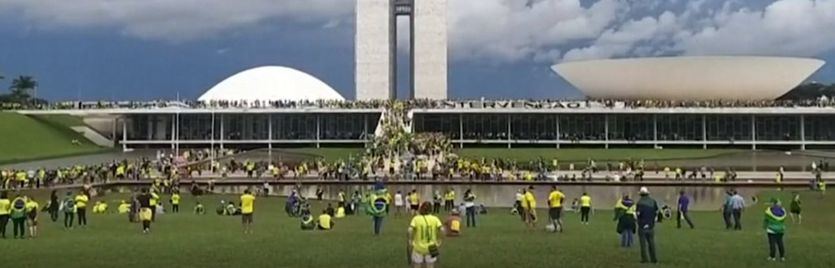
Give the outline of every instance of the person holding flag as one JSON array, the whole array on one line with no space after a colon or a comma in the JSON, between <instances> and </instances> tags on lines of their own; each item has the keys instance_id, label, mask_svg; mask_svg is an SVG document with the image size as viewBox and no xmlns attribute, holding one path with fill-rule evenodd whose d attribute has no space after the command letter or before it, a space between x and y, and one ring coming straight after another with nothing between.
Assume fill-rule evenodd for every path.
<instances>
[{"instance_id":1,"label":"person holding flag","mask_svg":"<svg viewBox=\"0 0 835 268\"><path fill-rule=\"evenodd\" d=\"M374 235L380 235L382 229L383 219L386 214L389 203L387 198L388 192L381 182L375 185L375 191L370 195L368 207L366 211L368 214L372 216L373 223L373 227Z\"/></svg>"},{"instance_id":2,"label":"person holding flag","mask_svg":"<svg viewBox=\"0 0 835 268\"><path fill-rule=\"evenodd\" d=\"M780 199L772 198L770 203L773 204L766 209L763 224L763 226L766 231L769 245L769 254L768 261L776 261L776 251L779 251L780 261L785 261L785 250L783 241L783 237L785 232L785 218L787 213L781 204Z\"/></svg>"}]
</instances>

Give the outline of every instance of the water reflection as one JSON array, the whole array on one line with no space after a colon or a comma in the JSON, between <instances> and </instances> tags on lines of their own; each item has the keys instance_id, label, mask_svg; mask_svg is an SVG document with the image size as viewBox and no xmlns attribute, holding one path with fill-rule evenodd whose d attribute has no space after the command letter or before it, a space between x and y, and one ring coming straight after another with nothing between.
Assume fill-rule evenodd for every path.
<instances>
[{"instance_id":1,"label":"water reflection","mask_svg":"<svg viewBox=\"0 0 835 268\"><path fill-rule=\"evenodd\" d=\"M476 185L472 186L456 185L390 185L386 188L393 194L398 191L405 193L415 189L419 192L422 201L431 201L434 191L438 191L442 194L451 187L456 193L456 203L460 202L465 190L469 188L478 196L477 203L490 207L511 207L515 199L515 193L524 186L518 185ZM728 188L700 186L689 186L685 187L673 186L658 186L649 188L651 195L660 203L675 207L679 191L683 191L691 198L691 210L718 210L725 200L725 192ZM567 197L566 204L570 204L571 200L579 197L586 191L592 198L594 207L601 209L611 209L619 198L627 193L636 198L640 187L636 186L560 186L559 188ZM339 191L344 191L347 198L356 190L362 192L370 190L370 186L364 185L348 185L344 186L330 185L325 185L320 187L324 192L323 199L336 200ZM550 192L550 186L536 186L534 190L540 208L544 208L547 203L547 197ZM215 192L223 194L239 194L250 186L216 186ZM269 185L270 193L286 196L297 187L284 185ZM750 205L751 197L766 189L745 187L737 189ZM315 198L316 189L320 186L302 186L300 192L304 197Z\"/></svg>"}]
</instances>

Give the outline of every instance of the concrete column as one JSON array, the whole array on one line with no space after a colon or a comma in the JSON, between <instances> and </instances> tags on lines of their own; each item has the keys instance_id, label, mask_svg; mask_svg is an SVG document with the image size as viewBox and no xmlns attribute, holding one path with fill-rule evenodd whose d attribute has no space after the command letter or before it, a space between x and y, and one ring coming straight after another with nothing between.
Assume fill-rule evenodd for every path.
<instances>
[{"instance_id":1,"label":"concrete column","mask_svg":"<svg viewBox=\"0 0 835 268\"><path fill-rule=\"evenodd\" d=\"M175 148L176 130L176 114L172 114L171 121L171 149L174 150Z\"/></svg>"},{"instance_id":2,"label":"concrete column","mask_svg":"<svg viewBox=\"0 0 835 268\"><path fill-rule=\"evenodd\" d=\"M707 143L706 124L706 116L704 113L702 116L702 135L703 149L707 149Z\"/></svg>"},{"instance_id":3,"label":"concrete column","mask_svg":"<svg viewBox=\"0 0 835 268\"><path fill-rule=\"evenodd\" d=\"M320 148L320 123L321 117L318 113L316 116L316 147L319 148Z\"/></svg>"},{"instance_id":4,"label":"concrete column","mask_svg":"<svg viewBox=\"0 0 835 268\"><path fill-rule=\"evenodd\" d=\"M805 151L806 149L805 129L805 115L801 114L800 117L800 125L799 123L800 129L800 136L801 146L801 150Z\"/></svg>"},{"instance_id":5,"label":"concrete column","mask_svg":"<svg viewBox=\"0 0 835 268\"><path fill-rule=\"evenodd\" d=\"M128 148L126 142L128 138L127 131L127 127L126 118L122 118L122 146L123 152L126 152ZM115 140L115 135L114 138Z\"/></svg>"},{"instance_id":6,"label":"concrete column","mask_svg":"<svg viewBox=\"0 0 835 268\"><path fill-rule=\"evenodd\" d=\"M507 114L507 148L510 149L511 147L512 132L511 129L511 114Z\"/></svg>"},{"instance_id":7,"label":"concrete column","mask_svg":"<svg viewBox=\"0 0 835 268\"><path fill-rule=\"evenodd\" d=\"M211 114L211 126L210 131L211 135L210 140L210 161L212 165L214 164L215 154L214 148L215 138L215 115L214 110Z\"/></svg>"},{"instance_id":8,"label":"concrete column","mask_svg":"<svg viewBox=\"0 0 835 268\"><path fill-rule=\"evenodd\" d=\"M658 124L657 115L658 114L653 114L653 148L658 148L658 127L657 122Z\"/></svg>"},{"instance_id":9,"label":"concrete column","mask_svg":"<svg viewBox=\"0 0 835 268\"><path fill-rule=\"evenodd\" d=\"M556 136L556 148L559 149L560 149L560 139L561 141L560 134L561 136L560 129L560 118L558 114L556 116L555 114Z\"/></svg>"},{"instance_id":10,"label":"concrete column","mask_svg":"<svg viewBox=\"0 0 835 268\"><path fill-rule=\"evenodd\" d=\"M752 114L751 117L751 132L752 146L752 150L756 150L757 149L756 144L756 124L755 115Z\"/></svg>"},{"instance_id":11,"label":"concrete column","mask_svg":"<svg viewBox=\"0 0 835 268\"><path fill-rule=\"evenodd\" d=\"M273 134L272 123L272 113L268 114L268 138L267 136L268 144L268 156L271 162L272 158Z\"/></svg>"},{"instance_id":12,"label":"concrete column","mask_svg":"<svg viewBox=\"0 0 835 268\"><path fill-rule=\"evenodd\" d=\"M368 135L368 114L366 113L364 114L363 115L363 133L362 138L364 143L369 140Z\"/></svg>"},{"instance_id":13,"label":"concrete column","mask_svg":"<svg viewBox=\"0 0 835 268\"><path fill-rule=\"evenodd\" d=\"M609 147L609 135L608 137L609 131L609 116L610 115L606 114L604 116L604 134L605 140L604 138L605 148L608 149Z\"/></svg>"},{"instance_id":14,"label":"concrete column","mask_svg":"<svg viewBox=\"0 0 835 268\"><path fill-rule=\"evenodd\" d=\"M224 148L224 114L220 114L220 138L219 145L221 150L225 149Z\"/></svg>"},{"instance_id":15,"label":"concrete column","mask_svg":"<svg viewBox=\"0 0 835 268\"><path fill-rule=\"evenodd\" d=\"M463 142L464 138L463 133L464 135L463 126L463 114L461 113L459 113L459 148L463 148Z\"/></svg>"}]
</instances>

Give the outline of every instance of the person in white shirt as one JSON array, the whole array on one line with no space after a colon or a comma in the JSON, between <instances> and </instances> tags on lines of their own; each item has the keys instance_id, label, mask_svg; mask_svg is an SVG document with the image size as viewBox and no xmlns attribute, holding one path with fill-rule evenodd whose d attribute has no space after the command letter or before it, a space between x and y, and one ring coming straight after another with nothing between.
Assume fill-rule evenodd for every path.
<instances>
[{"instance_id":1,"label":"person in white shirt","mask_svg":"<svg viewBox=\"0 0 835 268\"><path fill-rule=\"evenodd\" d=\"M395 215L395 216L399 216L405 204L403 196L401 192L402 191L397 191L394 197Z\"/></svg>"},{"instance_id":2,"label":"person in white shirt","mask_svg":"<svg viewBox=\"0 0 835 268\"><path fill-rule=\"evenodd\" d=\"M515 197L515 208L522 221L526 220L525 219L525 214L522 207L522 200L524 199L524 195L523 193L524 189L521 189L516 192Z\"/></svg>"}]
</instances>

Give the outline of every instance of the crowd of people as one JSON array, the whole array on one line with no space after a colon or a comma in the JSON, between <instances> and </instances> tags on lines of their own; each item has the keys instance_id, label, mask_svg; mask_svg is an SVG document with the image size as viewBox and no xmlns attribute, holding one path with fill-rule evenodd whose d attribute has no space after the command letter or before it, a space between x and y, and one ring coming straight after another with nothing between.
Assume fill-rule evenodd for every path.
<instances>
[{"instance_id":1,"label":"crowd of people","mask_svg":"<svg viewBox=\"0 0 835 268\"><path fill-rule=\"evenodd\" d=\"M554 100L550 99L540 100L521 99L513 100L436 100L422 99L391 101L385 100L300 100L296 101L286 100L271 100L205 101L181 100L127 101L68 101L48 103L37 103L24 105L16 103L0 103L0 110L34 109L43 110L90 109L146 109L176 107L185 108L218 109L297 109L308 108L349 109L379 109L401 104L408 109L464 109L468 108L485 109L529 109L626 108L630 109L647 108L749 108L772 107L830 107L835 106L835 100L826 96L813 99L797 100L643 100L614 100L606 99Z\"/></svg>"}]
</instances>

